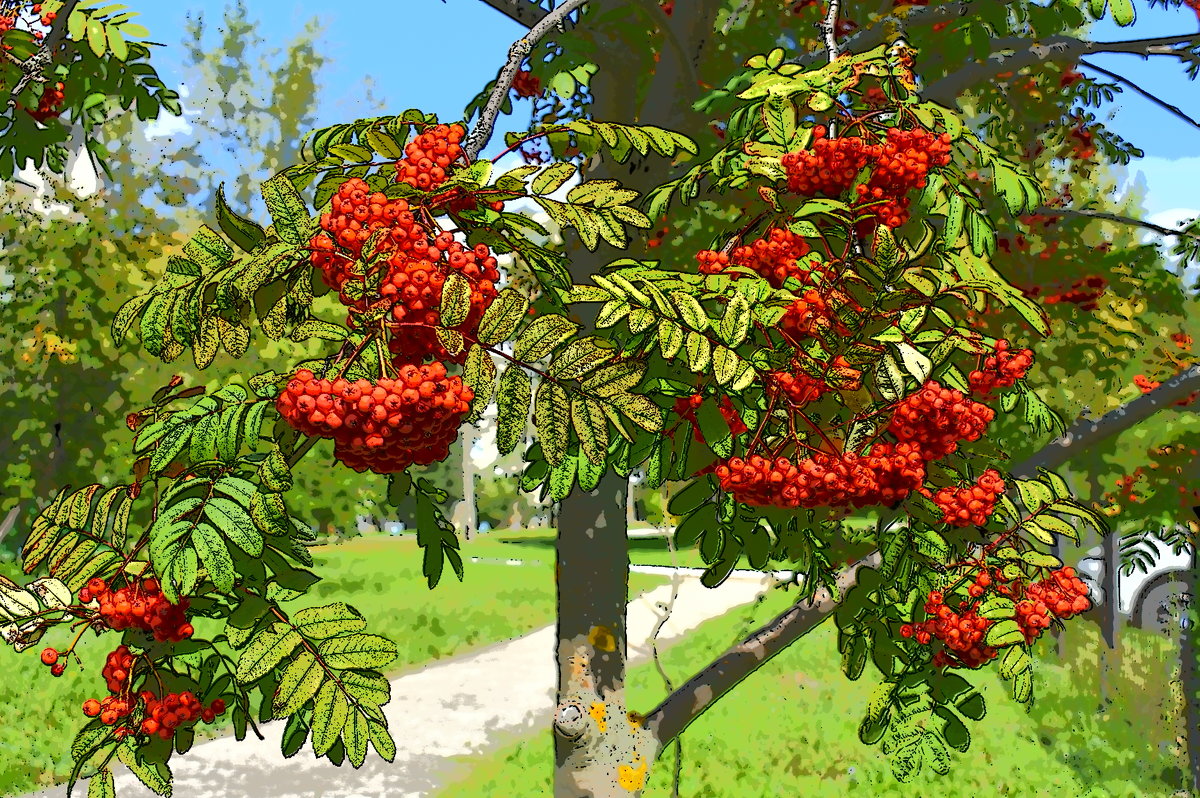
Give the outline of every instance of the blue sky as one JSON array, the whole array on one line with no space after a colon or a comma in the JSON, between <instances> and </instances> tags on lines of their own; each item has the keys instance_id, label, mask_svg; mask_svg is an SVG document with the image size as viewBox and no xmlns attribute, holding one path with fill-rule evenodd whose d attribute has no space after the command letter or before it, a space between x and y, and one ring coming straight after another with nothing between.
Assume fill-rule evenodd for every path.
<instances>
[{"instance_id":1,"label":"blue sky","mask_svg":"<svg viewBox=\"0 0 1200 798\"><path fill-rule=\"evenodd\" d=\"M344 121L368 113L358 99L365 76L373 78L375 95L391 110L419 107L453 120L494 74L523 28L477 0L357 0L331 12L331 4L314 0L250 0L250 15L262 23L261 33L273 45L282 45L297 34L307 20L318 17L332 63L327 72L327 88L318 105L318 126ZM1127 90L1112 110L1111 128L1144 149L1148 157L1131 165L1132 175L1143 171L1148 184L1147 215L1160 220L1200 212L1200 147L1200 131ZM1195 118L1200 118L1200 83L1187 81L1177 63L1164 58L1143 60L1132 55L1094 55L1095 63L1160 92ZM176 2L136 3L154 40L173 46L181 39L187 14L203 13L212 25L218 23L229 0L180 0ZM1196 15L1188 9L1146 9L1145 0L1137 0L1141 15L1133 28L1120 29L1108 21L1097 26L1096 39L1115 40L1167 35L1198 29ZM180 82L180 54L170 46L155 54L160 73L170 85ZM507 124L503 120L498 133L523 127L528 118L520 108ZM454 46L454 58L444 62L447 44Z\"/></svg>"}]
</instances>

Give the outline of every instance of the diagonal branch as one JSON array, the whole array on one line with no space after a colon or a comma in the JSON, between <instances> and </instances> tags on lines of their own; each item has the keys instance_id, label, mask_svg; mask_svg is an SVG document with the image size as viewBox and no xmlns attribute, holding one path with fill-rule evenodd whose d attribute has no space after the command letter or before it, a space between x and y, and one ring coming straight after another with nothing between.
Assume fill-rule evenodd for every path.
<instances>
[{"instance_id":1,"label":"diagonal branch","mask_svg":"<svg viewBox=\"0 0 1200 798\"><path fill-rule=\"evenodd\" d=\"M68 20L81 0L65 0L64 4L57 12L57 16L39 50L20 64L23 74L12 90L9 99L9 106L15 106L19 95L23 92L30 82L45 82L45 70L50 66L54 52L67 36Z\"/></svg>"},{"instance_id":2,"label":"diagonal branch","mask_svg":"<svg viewBox=\"0 0 1200 798\"><path fill-rule=\"evenodd\" d=\"M1012 71L1046 62L1072 63L1087 55L1114 53L1137 55L1147 58L1151 56L1166 56L1200 66L1200 52L1196 48L1200 43L1200 33L1191 34L1124 41L1098 42L1062 35L1049 37L1039 41L1015 38L995 40L992 44L993 52L983 61L967 65L928 85L922 95L926 99L949 106L963 92L981 83L993 80L997 71Z\"/></svg>"},{"instance_id":3,"label":"diagonal branch","mask_svg":"<svg viewBox=\"0 0 1200 798\"><path fill-rule=\"evenodd\" d=\"M507 60L500 72L495 85L475 126L467 137L464 148L469 159L474 160L492 135L498 115L518 70L538 42L571 13L581 7L587 0L567 0L540 19L526 34L511 45Z\"/></svg>"},{"instance_id":4,"label":"diagonal branch","mask_svg":"<svg viewBox=\"0 0 1200 798\"><path fill-rule=\"evenodd\" d=\"M811 603L795 605L727 651L668 696L645 717L644 725L663 746L673 740L694 720L718 700L773 657L817 626L837 606L827 589L818 590ZM876 567L880 561L879 552L872 552L837 576L838 590L843 593L854 585L859 567Z\"/></svg>"},{"instance_id":5,"label":"diagonal branch","mask_svg":"<svg viewBox=\"0 0 1200 798\"><path fill-rule=\"evenodd\" d=\"M1077 454L1133 426L1189 396L1192 392L1200 390L1200 365L1194 365L1161 384L1158 388L1094 420L1079 419L1062 435L1010 470L1015 477L1024 478L1036 475L1038 467L1053 469L1064 464Z\"/></svg>"},{"instance_id":6,"label":"diagonal branch","mask_svg":"<svg viewBox=\"0 0 1200 798\"><path fill-rule=\"evenodd\" d=\"M645 725L664 747L704 711L765 663L821 623L837 606L826 590L820 590L809 606L797 604L720 656L665 699L645 717ZM1094 421L1079 420L1071 429L1037 453L1008 470L1019 479L1036 476L1038 467L1053 469L1062 465L1078 453L1141 422L1200 388L1200 364L1166 381L1158 388ZM856 582L857 570L862 567L876 567L882 556L875 550L839 574L836 584L843 593Z\"/></svg>"},{"instance_id":7,"label":"diagonal branch","mask_svg":"<svg viewBox=\"0 0 1200 798\"><path fill-rule=\"evenodd\" d=\"M1154 231L1164 236L1190 238L1200 241L1200 234L1183 229L1174 229L1155 224L1148 221L1109 212L1084 209L1076 209L1047 206L1034 209L1033 213L1048 215L1086 217L1139 227Z\"/></svg>"},{"instance_id":8,"label":"diagonal branch","mask_svg":"<svg viewBox=\"0 0 1200 798\"><path fill-rule=\"evenodd\" d=\"M1194 127L1200 128L1200 122L1190 116L1177 106L1168 103L1152 93L1146 90L1126 77L1103 68L1086 60L1080 59L1079 64L1091 70L1100 73L1130 88L1148 100L1171 113Z\"/></svg>"},{"instance_id":9,"label":"diagonal branch","mask_svg":"<svg viewBox=\"0 0 1200 798\"><path fill-rule=\"evenodd\" d=\"M480 0L485 4L500 12L515 22L530 29L550 13L543 8L534 0Z\"/></svg>"}]
</instances>

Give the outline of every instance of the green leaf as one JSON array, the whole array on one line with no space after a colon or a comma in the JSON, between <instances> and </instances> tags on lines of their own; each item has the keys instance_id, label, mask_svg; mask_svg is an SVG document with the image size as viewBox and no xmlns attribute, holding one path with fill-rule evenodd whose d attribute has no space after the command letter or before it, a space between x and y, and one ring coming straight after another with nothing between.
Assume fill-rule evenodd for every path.
<instances>
[{"instance_id":1,"label":"green leaf","mask_svg":"<svg viewBox=\"0 0 1200 798\"><path fill-rule=\"evenodd\" d=\"M111 770L105 768L89 780L88 791L88 798L116 798L114 779Z\"/></svg>"},{"instance_id":2,"label":"green leaf","mask_svg":"<svg viewBox=\"0 0 1200 798\"><path fill-rule=\"evenodd\" d=\"M663 427L663 416L662 409L647 397L639 394L618 394L609 398L609 402L623 414L643 429L649 432L659 432Z\"/></svg>"},{"instance_id":3,"label":"green leaf","mask_svg":"<svg viewBox=\"0 0 1200 798\"><path fill-rule=\"evenodd\" d=\"M928 379L933 367L932 361L924 354L911 345L903 342L894 345L900 356L901 361L906 371L914 376L918 384L922 384Z\"/></svg>"},{"instance_id":4,"label":"green leaf","mask_svg":"<svg viewBox=\"0 0 1200 798\"><path fill-rule=\"evenodd\" d=\"M682 347L684 340L684 333L682 328L673 321L666 319L661 319L658 324L659 344L663 359L672 360Z\"/></svg>"},{"instance_id":5,"label":"green leaf","mask_svg":"<svg viewBox=\"0 0 1200 798\"><path fill-rule=\"evenodd\" d=\"M550 194L561 188L575 173L576 169L574 164L563 162L559 162L548 167L530 182L530 193L539 195Z\"/></svg>"},{"instance_id":6,"label":"green leaf","mask_svg":"<svg viewBox=\"0 0 1200 798\"><path fill-rule=\"evenodd\" d=\"M281 673L279 683L274 695L272 705L274 717L283 718L296 712L317 693L325 680L325 670L310 651L304 649L293 659Z\"/></svg>"},{"instance_id":7,"label":"green leaf","mask_svg":"<svg viewBox=\"0 0 1200 798\"><path fill-rule=\"evenodd\" d=\"M353 766L357 768L363 764L366 756L369 737L367 721L361 713L352 711L342 734L342 740L345 746L348 758Z\"/></svg>"},{"instance_id":8,"label":"green leaf","mask_svg":"<svg viewBox=\"0 0 1200 798\"><path fill-rule=\"evenodd\" d=\"M165 762L158 762L152 761L144 755L142 749L136 748L132 739L128 739L117 748L117 755L121 762L137 777L140 782L153 792L162 796L170 796L172 791L171 773Z\"/></svg>"},{"instance_id":9,"label":"green leaf","mask_svg":"<svg viewBox=\"0 0 1200 798\"><path fill-rule=\"evenodd\" d=\"M255 682L271 671L301 643L302 639L299 633L283 622L275 622L271 627L252 638L249 644L241 653L236 667L235 674L238 682L244 684Z\"/></svg>"},{"instance_id":10,"label":"green leaf","mask_svg":"<svg viewBox=\"0 0 1200 798\"><path fill-rule=\"evenodd\" d=\"M533 421L546 459L552 466L559 464L566 454L569 441L570 400L565 390L555 382L548 380L542 380L539 385L533 408Z\"/></svg>"},{"instance_id":11,"label":"green leaf","mask_svg":"<svg viewBox=\"0 0 1200 798\"><path fill-rule=\"evenodd\" d=\"M99 20L94 17L89 17L86 22L87 43L94 54L99 58L105 54L107 47L107 43L104 26Z\"/></svg>"},{"instance_id":12,"label":"green leaf","mask_svg":"<svg viewBox=\"0 0 1200 798\"><path fill-rule=\"evenodd\" d=\"M580 442L580 446L588 460L593 464L600 465L604 463L608 446L608 435L607 416L601 406L593 400L582 398L575 398L571 404L571 420Z\"/></svg>"},{"instance_id":13,"label":"green leaf","mask_svg":"<svg viewBox=\"0 0 1200 798\"><path fill-rule=\"evenodd\" d=\"M343 691L332 681L327 681L320 689L316 697L313 713L312 729L313 751L318 756L324 755L337 741L350 713L350 709Z\"/></svg>"},{"instance_id":14,"label":"green leaf","mask_svg":"<svg viewBox=\"0 0 1200 798\"><path fill-rule=\"evenodd\" d=\"M387 638L380 635L370 634L353 634L348 636L336 637L324 640L318 645L319 654L329 666L340 669L351 668L377 668L385 666L392 662L398 655L396 644Z\"/></svg>"},{"instance_id":15,"label":"green leaf","mask_svg":"<svg viewBox=\"0 0 1200 798\"><path fill-rule=\"evenodd\" d=\"M528 300L519 292L511 288L501 290L480 321L477 337L479 344L492 345L507 340L517 328L521 320L528 315Z\"/></svg>"},{"instance_id":16,"label":"green leaf","mask_svg":"<svg viewBox=\"0 0 1200 798\"><path fill-rule=\"evenodd\" d=\"M580 325L556 314L547 314L535 319L518 337L514 345L514 356L519 360L532 363L548 355L555 348L578 332Z\"/></svg>"},{"instance_id":17,"label":"green leaf","mask_svg":"<svg viewBox=\"0 0 1200 798\"><path fill-rule=\"evenodd\" d=\"M671 294L680 312L681 317L691 330L702 332L708 329L710 320L700 303L691 295L677 290Z\"/></svg>"},{"instance_id":18,"label":"green leaf","mask_svg":"<svg viewBox=\"0 0 1200 798\"><path fill-rule=\"evenodd\" d=\"M313 639L323 639L354 632L359 632L366 628L366 621L358 610L342 602L338 602L328 605L303 609L296 612L292 618L293 624L301 634Z\"/></svg>"},{"instance_id":19,"label":"green leaf","mask_svg":"<svg viewBox=\"0 0 1200 798\"><path fill-rule=\"evenodd\" d=\"M248 512L241 506L226 498L217 497L210 500L205 508L205 513L217 529L242 550L252 557L260 557L263 551L263 540Z\"/></svg>"},{"instance_id":20,"label":"green leaf","mask_svg":"<svg viewBox=\"0 0 1200 798\"><path fill-rule=\"evenodd\" d=\"M1008 618L993 624L988 630L984 642L988 646L997 648L1025 644L1025 636L1017 622Z\"/></svg>"},{"instance_id":21,"label":"green leaf","mask_svg":"<svg viewBox=\"0 0 1200 798\"><path fill-rule=\"evenodd\" d=\"M591 336L574 341L561 351L551 363L549 372L552 376L562 379L577 379L596 369L611 359L614 353L610 343Z\"/></svg>"},{"instance_id":22,"label":"green leaf","mask_svg":"<svg viewBox=\"0 0 1200 798\"><path fill-rule=\"evenodd\" d=\"M685 342L688 358L689 368L696 373L703 373L708 367L711 358L712 350L709 340L697 332L688 331Z\"/></svg>"},{"instance_id":23,"label":"green leaf","mask_svg":"<svg viewBox=\"0 0 1200 798\"><path fill-rule=\"evenodd\" d=\"M514 365L506 369L500 379L497 402L497 419L496 442L497 448L502 455L512 452L525 434L532 396L532 385L530 376L521 367Z\"/></svg>"},{"instance_id":24,"label":"green leaf","mask_svg":"<svg viewBox=\"0 0 1200 798\"><path fill-rule=\"evenodd\" d=\"M218 532L211 526L202 523L196 525L192 534L192 541L200 560L217 590L223 593L228 593L232 590L236 576L232 559L224 541Z\"/></svg>"},{"instance_id":25,"label":"green leaf","mask_svg":"<svg viewBox=\"0 0 1200 798\"><path fill-rule=\"evenodd\" d=\"M742 343L749 331L751 322L750 306L745 296L737 292L730 300L725 313L719 323L718 332L724 342L731 347L736 347Z\"/></svg>"},{"instance_id":26,"label":"green leaf","mask_svg":"<svg viewBox=\"0 0 1200 798\"><path fill-rule=\"evenodd\" d=\"M1124 27L1132 25L1136 18L1135 8L1133 4L1132 0L1109 0L1113 15L1114 21L1120 26Z\"/></svg>"},{"instance_id":27,"label":"green leaf","mask_svg":"<svg viewBox=\"0 0 1200 798\"><path fill-rule=\"evenodd\" d=\"M283 241L297 245L306 243L311 228L310 217L302 197L287 176L281 174L266 180L261 187L262 195L274 223L275 230Z\"/></svg>"},{"instance_id":28,"label":"green leaf","mask_svg":"<svg viewBox=\"0 0 1200 798\"><path fill-rule=\"evenodd\" d=\"M441 324L449 328L457 327L465 321L471 309L471 285L459 272L451 272L444 282L441 305Z\"/></svg>"},{"instance_id":29,"label":"green leaf","mask_svg":"<svg viewBox=\"0 0 1200 798\"><path fill-rule=\"evenodd\" d=\"M634 360L622 360L593 372L581 385L584 391L599 397L604 398L627 391L640 383L646 370L644 364Z\"/></svg>"},{"instance_id":30,"label":"green leaf","mask_svg":"<svg viewBox=\"0 0 1200 798\"><path fill-rule=\"evenodd\" d=\"M185 421L180 421L170 427L158 444L151 459L149 466L151 473L159 473L169 465L182 451L188 445L193 428Z\"/></svg>"}]
</instances>

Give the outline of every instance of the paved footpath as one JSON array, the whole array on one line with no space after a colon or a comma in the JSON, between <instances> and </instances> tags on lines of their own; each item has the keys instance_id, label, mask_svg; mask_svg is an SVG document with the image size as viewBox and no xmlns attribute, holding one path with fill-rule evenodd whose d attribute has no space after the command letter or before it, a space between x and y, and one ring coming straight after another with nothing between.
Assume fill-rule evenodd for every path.
<instances>
[{"instance_id":1,"label":"paved footpath","mask_svg":"<svg viewBox=\"0 0 1200 798\"><path fill-rule=\"evenodd\" d=\"M279 721L260 726L266 739L223 737L198 744L186 755L172 758L176 798L403 798L432 795L448 774L464 767L457 758L483 754L525 735L544 729L554 706L555 664L553 660L555 628L549 625L523 637L429 665L392 679L392 699L384 708L398 751L394 763L387 763L371 751L363 768L335 767L306 748L288 760L279 753L283 723ZM660 649L708 620L755 600L766 588L770 578L755 572L736 572L715 591L703 587L691 569L680 569L676 576L679 593L672 615L659 634ZM670 601L673 586L665 584L631 601L628 618L630 664L642 663L651 657L650 637L662 614L660 604ZM115 782L120 798L148 798L153 795L119 765ZM26 798L65 798L65 787L57 787ZM86 796L86 785L79 785L73 796Z\"/></svg>"}]
</instances>

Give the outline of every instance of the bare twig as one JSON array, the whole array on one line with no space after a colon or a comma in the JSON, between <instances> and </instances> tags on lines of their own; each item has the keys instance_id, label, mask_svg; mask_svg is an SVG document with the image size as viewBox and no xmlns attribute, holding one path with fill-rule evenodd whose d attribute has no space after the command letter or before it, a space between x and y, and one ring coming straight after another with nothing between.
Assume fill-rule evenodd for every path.
<instances>
[{"instance_id":1,"label":"bare twig","mask_svg":"<svg viewBox=\"0 0 1200 798\"><path fill-rule=\"evenodd\" d=\"M992 52L985 60L961 67L948 75L928 85L922 95L928 99L948 106L963 92L981 83L993 80L997 71L1013 71L1045 62L1069 63L1076 62L1083 56L1101 53L1116 53L1137 55L1147 59L1151 56L1169 56L1188 63L1200 64L1200 53L1194 52L1188 45L1195 46L1200 39L1200 33L1123 41L1097 42L1064 35L1053 36L1037 41L1020 38L997 39L991 43Z\"/></svg>"},{"instance_id":2,"label":"bare twig","mask_svg":"<svg viewBox=\"0 0 1200 798\"><path fill-rule=\"evenodd\" d=\"M538 42L570 14L582 6L587 0L568 0L541 18L526 34L511 45L506 63L502 68L478 121L466 139L464 149L469 159L474 160L491 137L498 115L515 77L521 65Z\"/></svg>"},{"instance_id":3,"label":"bare twig","mask_svg":"<svg viewBox=\"0 0 1200 798\"><path fill-rule=\"evenodd\" d=\"M1194 127L1200 128L1200 122L1190 116L1177 106L1170 104L1123 76L1103 68L1086 60L1080 59L1079 63L1086 68L1102 74L1125 85L1155 104L1171 113Z\"/></svg>"},{"instance_id":4,"label":"bare twig","mask_svg":"<svg viewBox=\"0 0 1200 798\"><path fill-rule=\"evenodd\" d=\"M1034 213L1050 215L1087 217L1116 223L1145 228L1165 236L1182 237L1200 240L1200 234L1194 233L1188 230L1170 228L1155 224L1148 221L1109 212L1084 209L1078 209L1044 206L1034 210Z\"/></svg>"},{"instance_id":5,"label":"bare twig","mask_svg":"<svg viewBox=\"0 0 1200 798\"><path fill-rule=\"evenodd\" d=\"M842 45L845 50L856 52L863 52L884 43L895 29L907 30L932 25L966 15L970 6L976 0L961 0L957 4L951 3L942 5L918 7L912 6L903 6L846 38ZM821 60L825 53L821 52L813 52L791 59L788 63L810 66Z\"/></svg>"},{"instance_id":6,"label":"bare twig","mask_svg":"<svg viewBox=\"0 0 1200 798\"><path fill-rule=\"evenodd\" d=\"M829 62L835 62L841 51L836 39L836 31L840 7L840 0L830 0L828 12L823 22L819 25L824 39Z\"/></svg>"}]
</instances>

